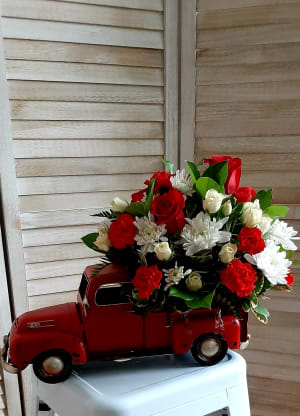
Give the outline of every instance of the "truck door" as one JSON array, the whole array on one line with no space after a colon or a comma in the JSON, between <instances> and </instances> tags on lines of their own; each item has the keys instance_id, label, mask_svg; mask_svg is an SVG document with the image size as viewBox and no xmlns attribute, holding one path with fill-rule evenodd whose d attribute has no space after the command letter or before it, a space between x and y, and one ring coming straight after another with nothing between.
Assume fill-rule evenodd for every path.
<instances>
[{"instance_id":1,"label":"truck door","mask_svg":"<svg viewBox=\"0 0 300 416\"><path fill-rule=\"evenodd\" d=\"M123 353L141 350L143 346L143 317L134 313L132 306L128 299L127 293L128 287L128 283L111 283L101 285L95 292L93 300L88 294L90 299L84 322L89 357L91 357L108 353Z\"/></svg>"},{"instance_id":2,"label":"truck door","mask_svg":"<svg viewBox=\"0 0 300 416\"><path fill-rule=\"evenodd\" d=\"M166 349L171 348L172 315L171 313L161 312L156 312L145 315L144 320L145 342L144 340L145 349Z\"/></svg>"}]
</instances>

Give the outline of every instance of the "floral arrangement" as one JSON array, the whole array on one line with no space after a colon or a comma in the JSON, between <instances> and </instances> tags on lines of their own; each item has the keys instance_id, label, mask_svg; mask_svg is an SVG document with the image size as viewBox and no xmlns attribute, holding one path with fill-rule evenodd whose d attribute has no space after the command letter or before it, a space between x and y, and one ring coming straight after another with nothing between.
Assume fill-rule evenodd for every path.
<instances>
[{"instance_id":1,"label":"floral arrangement","mask_svg":"<svg viewBox=\"0 0 300 416\"><path fill-rule=\"evenodd\" d=\"M246 312L251 310L262 323L268 323L269 312L259 301L270 290L291 291L294 279L291 269L293 253L297 248L294 242L297 232L279 217L285 217L289 208L285 206L272 205L272 189L257 191L249 187L240 187L241 159L228 156L213 156L197 165L187 161L187 170L176 170L171 162L164 161L166 171L155 172L151 178L145 182L145 188L133 194L130 202L117 197L111 202L111 209L95 214L101 218L98 231L83 237L84 244L102 254L103 263L111 262L127 266L132 285L128 295L138 314L164 310L185 312L196 308L230 308L238 318L242 309Z\"/></svg>"}]
</instances>

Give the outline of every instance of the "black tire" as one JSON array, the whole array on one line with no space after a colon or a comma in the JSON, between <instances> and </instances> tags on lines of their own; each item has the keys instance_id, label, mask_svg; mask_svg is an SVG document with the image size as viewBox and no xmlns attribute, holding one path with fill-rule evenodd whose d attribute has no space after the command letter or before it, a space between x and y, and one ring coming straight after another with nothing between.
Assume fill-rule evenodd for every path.
<instances>
[{"instance_id":1,"label":"black tire","mask_svg":"<svg viewBox=\"0 0 300 416\"><path fill-rule=\"evenodd\" d=\"M214 333L210 333L202 335L196 339L191 348L192 355L197 362L204 366L210 366L215 364L221 361L225 356L227 352L228 348L227 342L225 340L221 335Z\"/></svg>"},{"instance_id":2,"label":"black tire","mask_svg":"<svg viewBox=\"0 0 300 416\"><path fill-rule=\"evenodd\" d=\"M32 362L35 375L43 382L51 384L55 384L61 382L65 380L70 376L72 369L72 359L70 355L65 350L52 350L46 351L37 356Z\"/></svg>"}]
</instances>

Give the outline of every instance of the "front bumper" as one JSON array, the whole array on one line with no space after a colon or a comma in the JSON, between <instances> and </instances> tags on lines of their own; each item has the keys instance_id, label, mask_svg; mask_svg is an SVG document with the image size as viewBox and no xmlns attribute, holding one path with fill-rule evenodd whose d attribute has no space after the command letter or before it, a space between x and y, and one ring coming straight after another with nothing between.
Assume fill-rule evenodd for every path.
<instances>
[{"instance_id":1,"label":"front bumper","mask_svg":"<svg viewBox=\"0 0 300 416\"><path fill-rule=\"evenodd\" d=\"M1 349L1 364L3 369L4 367L4 370L12 374L16 374L18 373L18 369L11 364L9 357L9 336L7 335L3 337L3 346Z\"/></svg>"}]
</instances>

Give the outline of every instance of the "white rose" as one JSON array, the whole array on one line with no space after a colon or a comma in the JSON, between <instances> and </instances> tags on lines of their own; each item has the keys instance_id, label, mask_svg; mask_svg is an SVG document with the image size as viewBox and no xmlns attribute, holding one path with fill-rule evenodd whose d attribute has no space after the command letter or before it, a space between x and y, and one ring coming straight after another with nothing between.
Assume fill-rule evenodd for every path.
<instances>
[{"instance_id":1,"label":"white rose","mask_svg":"<svg viewBox=\"0 0 300 416\"><path fill-rule=\"evenodd\" d=\"M114 211L123 212L125 211L128 205L128 202L125 200L118 197L115 197L111 203L111 205Z\"/></svg>"},{"instance_id":2,"label":"white rose","mask_svg":"<svg viewBox=\"0 0 300 416\"><path fill-rule=\"evenodd\" d=\"M219 253L219 257L222 262L226 264L230 263L233 259L237 251L237 246L236 244L228 243L224 245L223 245Z\"/></svg>"},{"instance_id":3,"label":"white rose","mask_svg":"<svg viewBox=\"0 0 300 416\"><path fill-rule=\"evenodd\" d=\"M185 282L188 289L189 290L194 292L200 290L202 287L202 281L201 276L200 274L196 272L192 272L186 280Z\"/></svg>"},{"instance_id":4,"label":"white rose","mask_svg":"<svg viewBox=\"0 0 300 416\"><path fill-rule=\"evenodd\" d=\"M163 242L156 244L156 245L154 249L156 255L159 260L161 261L166 260L164 261L168 261L172 254L172 252L169 246L168 242Z\"/></svg>"},{"instance_id":5,"label":"white rose","mask_svg":"<svg viewBox=\"0 0 300 416\"><path fill-rule=\"evenodd\" d=\"M263 234L264 234L269 231L270 228L273 220L272 219L269 215L265 214L263 214L263 215L260 222L258 223L257 228L259 228L262 233Z\"/></svg>"},{"instance_id":6,"label":"white rose","mask_svg":"<svg viewBox=\"0 0 300 416\"><path fill-rule=\"evenodd\" d=\"M203 206L204 210L212 214L217 212L220 208L222 204L222 202L225 196L214 189L211 189L206 192L205 198L203 201Z\"/></svg>"},{"instance_id":7,"label":"white rose","mask_svg":"<svg viewBox=\"0 0 300 416\"><path fill-rule=\"evenodd\" d=\"M229 216L232 212L232 205L230 200L227 200L223 205L222 209L223 213L225 216Z\"/></svg>"},{"instance_id":8,"label":"white rose","mask_svg":"<svg viewBox=\"0 0 300 416\"><path fill-rule=\"evenodd\" d=\"M254 202L248 202L243 205L242 214L242 223L247 227L252 228L258 225L261 221L263 216L263 212L260 208L259 200L256 199Z\"/></svg>"},{"instance_id":9,"label":"white rose","mask_svg":"<svg viewBox=\"0 0 300 416\"><path fill-rule=\"evenodd\" d=\"M108 228L105 226L101 227L99 227L98 231L99 233L97 238L94 244L97 247L102 251L107 252L109 249L111 245L111 243L108 237Z\"/></svg>"}]
</instances>

